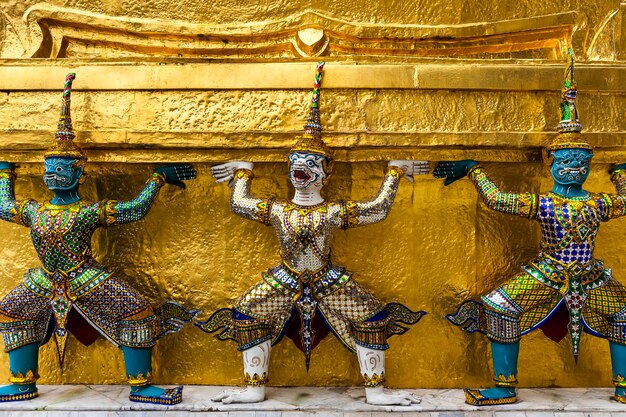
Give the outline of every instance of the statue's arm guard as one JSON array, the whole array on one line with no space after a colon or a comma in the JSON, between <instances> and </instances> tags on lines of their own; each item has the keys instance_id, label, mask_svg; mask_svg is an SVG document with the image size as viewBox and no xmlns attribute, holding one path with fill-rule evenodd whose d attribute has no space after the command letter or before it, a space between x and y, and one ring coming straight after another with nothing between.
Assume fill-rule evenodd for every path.
<instances>
[{"instance_id":1,"label":"statue's arm guard","mask_svg":"<svg viewBox=\"0 0 626 417\"><path fill-rule=\"evenodd\" d=\"M102 205L100 216L101 225L106 227L118 224L123 224L137 221L142 219L148 212L158 192L165 183L163 175L154 172L140 193L133 200L127 201L106 200Z\"/></svg>"},{"instance_id":2,"label":"statue's arm guard","mask_svg":"<svg viewBox=\"0 0 626 417\"><path fill-rule=\"evenodd\" d=\"M33 200L15 201L14 187L15 173L11 170L2 170L0 173L0 219L29 227L30 226L32 217L38 208L38 203Z\"/></svg>"},{"instance_id":3,"label":"statue's arm guard","mask_svg":"<svg viewBox=\"0 0 626 417\"><path fill-rule=\"evenodd\" d=\"M502 191L491 179L480 165L475 165L468 171L468 177L472 182L478 192L481 199L489 209L496 211L520 216L532 219L536 217L539 204L539 195L530 193L511 193Z\"/></svg>"},{"instance_id":4,"label":"statue's arm guard","mask_svg":"<svg viewBox=\"0 0 626 417\"><path fill-rule=\"evenodd\" d=\"M607 206L607 209L605 214L603 220L607 220L620 217L626 215L626 169L617 169L611 173L611 180L615 187L617 194L602 194L604 200Z\"/></svg>"},{"instance_id":5,"label":"statue's arm guard","mask_svg":"<svg viewBox=\"0 0 626 417\"><path fill-rule=\"evenodd\" d=\"M271 223L271 213L274 199L261 199L253 197L250 193L251 183L254 176L253 172L247 169L238 169L235 173L231 184L232 190L230 203L232 212L245 218L259 222L268 225Z\"/></svg>"},{"instance_id":6,"label":"statue's arm guard","mask_svg":"<svg viewBox=\"0 0 626 417\"><path fill-rule=\"evenodd\" d=\"M404 174L403 169L393 166L388 166L386 170L383 182L375 198L367 201L340 201L341 227L344 229L376 223L385 219L390 212L396 195L400 180Z\"/></svg>"}]
</instances>

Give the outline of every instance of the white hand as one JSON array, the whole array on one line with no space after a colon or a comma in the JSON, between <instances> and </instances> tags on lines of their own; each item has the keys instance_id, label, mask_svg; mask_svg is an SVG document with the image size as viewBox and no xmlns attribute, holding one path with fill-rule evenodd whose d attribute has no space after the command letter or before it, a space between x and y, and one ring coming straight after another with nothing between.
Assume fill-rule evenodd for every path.
<instances>
[{"instance_id":1,"label":"white hand","mask_svg":"<svg viewBox=\"0 0 626 417\"><path fill-rule=\"evenodd\" d=\"M398 167L403 169L405 173L405 178L411 182L414 182L413 175L423 175L428 174L430 170L428 161L401 160L393 160L388 163L389 166L393 166Z\"/></svg>"},{"instance_id":2,"label":"white hand","mask_svg":"<svg viewBox=\"0 0 626 417\"><path fill-rule=\"evenodd\" d=\"M240 169L244 169L253 170L253 163L249 162L241 161L231 161L226 163L217 165L211 167L211 172L217 183L226 182L230 182L234 176L234 172Z\"/></svg>"}]
</instances>

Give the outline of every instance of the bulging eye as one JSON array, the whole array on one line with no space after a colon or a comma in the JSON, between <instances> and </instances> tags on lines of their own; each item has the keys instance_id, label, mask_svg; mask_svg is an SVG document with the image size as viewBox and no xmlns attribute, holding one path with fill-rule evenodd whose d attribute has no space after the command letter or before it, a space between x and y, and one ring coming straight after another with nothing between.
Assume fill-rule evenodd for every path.
<instances>
[{"instance_id":1,"label":"bulging eye","mask_svg":"<svg viewBox=\"0 0 626 417\"><path fill-rule=\"evenodd\" d=\"M315 167L315 163L312 161L307 161L307 166L311 167Z\"/></svg>"},{"instance_id":2,"label":"bulging eye","mask_svg":"<svg viewBox=\"0 0 626 417\"><path fill-rule=\"evenodd\" d=\"M56 171L58 172L62 172L64 170L60 167L56 167Z\"/></svg>"}]
</instances>

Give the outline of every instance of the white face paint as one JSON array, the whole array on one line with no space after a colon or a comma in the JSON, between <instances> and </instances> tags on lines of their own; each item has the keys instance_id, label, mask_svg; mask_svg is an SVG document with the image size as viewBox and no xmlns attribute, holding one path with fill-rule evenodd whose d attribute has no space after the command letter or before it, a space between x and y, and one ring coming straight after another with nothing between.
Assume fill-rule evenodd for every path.
<instances>
[{"instance_id":1,"label":"white face paint","mask_svg":"<svg viewBox=\"0 0 626 417\"><path fill-rule=\"evenodd\" d=\"M302 152L294 152L289 154L290 169L289 170L289 177L295 189L299 191L309 190L315 188L322 189L324 180L328 175L324 169L324 162L326 158L320 155Z\"/></svg>"}]
</instances>

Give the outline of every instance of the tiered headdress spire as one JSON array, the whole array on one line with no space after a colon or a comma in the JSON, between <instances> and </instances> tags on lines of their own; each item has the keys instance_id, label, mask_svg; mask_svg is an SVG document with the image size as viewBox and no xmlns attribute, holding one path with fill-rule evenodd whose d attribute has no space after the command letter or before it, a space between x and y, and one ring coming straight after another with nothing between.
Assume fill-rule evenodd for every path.
<instances>
[{"instance_id":1,"label":"tiered headdress spire","mask_svg":"<svg viewBox=\"0 0 626 417\"><path fill-rule=\"evenodd\" d=\"M60 157L73 158L81 160L87 160L86 156L83 150L74 143L75 134L73 129L71 117L71 93L72 83L76 76L75 73L68 73L65 79L63 94L61 111L53 145L48 149L44 155L45 158L56 157Z\"/></svg>"},{"instance_id":2,"label":"tiered headdress spire","mask_svg":"<svg viewBox=\"0 0 626 417\"><path fill-rule=\"evenodd\" d=\"M306 124L304 126L305 133L302 136L297 138L297 142L290 152L307 152L322 155L332 160L332 154L330 150L324 142L321 135L322 129L320 117L319 102L323 68L326 62L319 62L317 65L310 109Z\"/></svg>"},{"instance_id":3,"label":"tiered headdress spire","mask_svg":"<svg viewBox=\"0 0 626 417\"><path fill-rule=\"evenodd\" d=\"M592 146L581 140L580 135L583 126L579 119L578 111L576 106L577 86L574 76L574 57L572 49L568 48L568 64L565 71L561 97L560 112L561 110L561 119L557 127L558 134L554 142L546 148L548 152L554 151L560 149L585 149L592 150Z\"/></svg>"}]
</instances>

